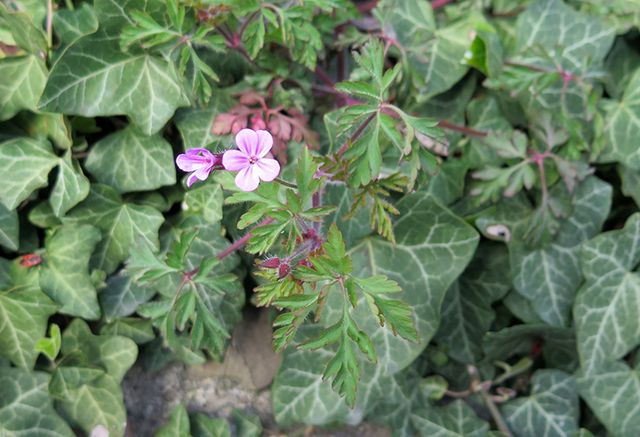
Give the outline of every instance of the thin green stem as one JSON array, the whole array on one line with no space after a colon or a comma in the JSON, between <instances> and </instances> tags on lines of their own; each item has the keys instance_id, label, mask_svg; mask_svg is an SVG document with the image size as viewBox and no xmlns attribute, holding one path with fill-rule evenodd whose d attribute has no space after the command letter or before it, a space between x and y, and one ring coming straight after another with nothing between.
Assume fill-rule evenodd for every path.
<instances>
[{"instance_id":1,"label":"thin green stem","mask_svg":"<svg viewBox=\"0 0 640 437\"><path fill-rule=\"evenodd\" d=\"M66 8L70 10L74 10L73 0L65 0Z\"/></svg>"},{"instance_id":2,"label":"thin green stem","mask_svg":"<svg viewBox=\"0 0 640 437\"><path fill-rule=\"evenodd\" d=\"M52 0L47 0L47 11L46 24L47 40L48 48L50 49L52 48L53 38L52 22L53 20L53 5Z\"/></svg>"},{"instance_id":3,"label":"thin green stem","mask_svg":"<svg viewBox=\"0 0 640 437\"><path fill-rule=\"evenodd\" d=\"M280 178L278 178L274 179L275 182L280 183L280 184L290 188L297 189L298 187L296 184L286 181Z\"/></svg>"}]
</instances>

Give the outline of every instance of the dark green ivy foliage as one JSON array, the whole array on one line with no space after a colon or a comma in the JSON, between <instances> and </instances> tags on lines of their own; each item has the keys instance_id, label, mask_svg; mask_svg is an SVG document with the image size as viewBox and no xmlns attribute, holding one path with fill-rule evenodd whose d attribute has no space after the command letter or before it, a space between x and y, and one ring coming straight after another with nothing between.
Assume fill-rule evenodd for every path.
<instances>
[{"instance_id":1,"label":"dark green ivy foliage","mask_svg":"<svg viewBox=\"0 0 640 437\"><path fill-rule=\"evenodd\" d=\"M346 0L123 0L63 1L1 0L0 11L0 436L71 436L104 426L112 437L124 436L126 415L120 383L136 360L151 373L174 360L194 365L223 358L231 333L248 305L267 307L273 316L273 345L284 357L271 389L275 419L281 427L375 421L391 428L395 436L637 436L640 429L640 275L640 214L640 5L637 0L383 0L363 3ZM252 193L237 191L232 174L220 170L188 190L173 160L187 148L206 147L216 153L234 147L233 134L243 127L270 130L286 184L264 183ZM157 435L260 435L258 419L236 410L229 420L191 414L179 405Z\"/></svg>"}]
</instances>

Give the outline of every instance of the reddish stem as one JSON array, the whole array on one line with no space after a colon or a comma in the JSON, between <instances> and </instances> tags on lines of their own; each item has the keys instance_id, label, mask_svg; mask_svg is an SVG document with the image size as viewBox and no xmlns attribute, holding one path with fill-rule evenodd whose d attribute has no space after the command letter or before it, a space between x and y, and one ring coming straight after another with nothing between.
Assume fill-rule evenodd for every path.
<instances>
[{"instance_id":1,"label":"reddish stem","mask_svg":"<svg viewBox=\"0 0 640 437\"><path fill-rule=\"evenodd\" d=\"M228 247L215 256L220 260L224 258L239 249L243 247L252 236L251 230L242 237L234 242ZM264 226L273 222L275 220L272 218L267 218L260 223L256 227Z\"/></svg>"},{"instance_id":2,"label":"reddish stem","mask_svg":"<svg viewBox=\"0 0 640 437\"><path fill-rule=\"evenodd\" d=\"M432 8L434 10L442 7L448 4L453 2L453 0L433 0L431 4Z\"/></svg>"},{"instance_id":3,"label":"reddish stem","mask_svg":"<svg viewBox=\"0 0 640 437\"><path fill-rule=\"evenodd\" d=\"M489 132L477 130L472 128L451 123L445 120L439 122L438 126L442 128L463 133L466 135L478 137L486 137L489 133Z\"/></svg>"},{"instance_id":4,"label":"reddish stem","mask_svg":"<svg viewBox=\"0 0 640 437\"><path fill-rule=\"evenodd\" d=\"M317 66L315 70L315 72L318 78L329 87L334 88L334 83L333 81L328 74L322 67L318 66Z\"/></svg>"},{"instance_id":5,"label":"reddish stem","mask_svg":"<svg viewBox=\"0 0 640 437\"><path fill-rule=\"evenodd\" d=\"M350 145L361 135L364 130L373 119L377 113L373 113L356 129L350 137L340 148L337 152L337 156L340 157L344 154Z\"/></svg>"}]
</instances>

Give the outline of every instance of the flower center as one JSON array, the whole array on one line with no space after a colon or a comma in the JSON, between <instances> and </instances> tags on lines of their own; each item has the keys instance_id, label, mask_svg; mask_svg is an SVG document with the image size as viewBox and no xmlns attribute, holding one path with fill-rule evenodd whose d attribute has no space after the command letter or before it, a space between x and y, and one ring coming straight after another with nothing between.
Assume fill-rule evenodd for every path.
<instances>
[{"instance_id":1,"label":"flower center","mask_svg":"<svg viewBox=\"0 0 640 437\"><path fill-rule=\"evenodd\" d=\"M250 164L254 164L258 161L258 157L254 156L253 156L249 158L249 162Z\"/></svg>"}]
</instances>

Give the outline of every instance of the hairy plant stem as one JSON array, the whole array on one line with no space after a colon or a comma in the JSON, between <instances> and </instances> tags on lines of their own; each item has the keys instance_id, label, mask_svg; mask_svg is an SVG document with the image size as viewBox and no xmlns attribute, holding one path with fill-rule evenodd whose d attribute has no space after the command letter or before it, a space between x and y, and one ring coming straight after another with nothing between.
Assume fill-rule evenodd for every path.
<instances>
[{"instance_id":1,"label":"hairy plant stem","mask_svg":"<svg viewBox=\"0 0 640 437\"><path fill-rule=\"evenodd\" d=\"M344 144L340 148L336 153L338 158L342 157L350 145L358 138L373 119L376 115L376 113L373 113L358 127Z\"/></svg>"},{"instance_id":2,"label":"hairy plant stem","mask_svg":"<svg viewBox=\"0 0 640 437\"><path fill-rule=\"evenodd\" d=\"M47 0L47 9L46 24L47 42L49 50L51 50L53 42L53 32L52 28L53 14L53 5L52 0Z\"/></svg>"},{"instance_id":3,"label":"hairy plant stem","mask_svg":"<svg viewBox=\"0 0 640 437\"><path fill-rule=\"evenodd\" d=\"M490 132L478 130L464 126L459 125L443 120L438 123L439 127L450 130L462 133L469 136L482 137L486 137Z\"/></svg>"},{"instance_id":4,"label":"hairy plant stem","mask_svg":"<svg viewBox=\"0 0 640 437\"><path fill-rule=\"evenodd\" d=\"M298 187L296 184L286 181L280 178L275 178L274 181L282 185L290 188L297 189Z\"/></svg>"}]
</instances>

